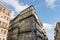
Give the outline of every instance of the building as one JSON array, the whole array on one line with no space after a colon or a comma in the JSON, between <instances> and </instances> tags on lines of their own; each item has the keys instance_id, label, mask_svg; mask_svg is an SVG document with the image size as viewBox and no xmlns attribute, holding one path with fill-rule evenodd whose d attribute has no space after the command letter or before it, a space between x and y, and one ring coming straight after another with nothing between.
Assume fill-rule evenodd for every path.
<instances>
[{"instance_id":1,"label":"building","mask_svg":"<svg viewBox=\"0 0 60 40\"><path fill-rule=\"evenodd\" d=\"M20 12L20 14L15 17L11 22L8 35L8 40L48 40L47 36L46 35L46 31L45 33L44 29L42 29L43 26L36 14L34 7L31 5L31 6L27 8Z\"/></svg>"},{"instance_id":2,"label":"building","mask_svg":"<svg viewBox=\"0 0 60 40\"><path fill-rule=\"evenodd\" d=\"M55 34L54 38L56 39L53 40L60 40L60 22L57 22L55 29Z\"/></svg>"},{"instance_id":3,"label":"building","mask_svg":"<svg viewBox=\"0 0 60 40\"><path fill-rule=\"evenodd\" d=\"M9 10L4 6L0 3L0 40L6 40L7 38L8 30L9 26L10 18L11 11Z\"/></svg>"}]
</instances>

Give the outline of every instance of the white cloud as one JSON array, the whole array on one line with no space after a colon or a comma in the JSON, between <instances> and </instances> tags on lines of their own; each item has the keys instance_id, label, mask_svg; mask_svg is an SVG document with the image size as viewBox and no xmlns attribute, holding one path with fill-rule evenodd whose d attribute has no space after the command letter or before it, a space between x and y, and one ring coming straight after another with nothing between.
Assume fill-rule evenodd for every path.
<instances>
[{"instance_id":1,"label":"white cloud","mask_svg":"<svg viewBox=\"0 0 60 40\"><path fill-rule=\"evenodd\" d=\"M55 23L54 25L52 24L47 23L43 23L43 27L45 30L49 40L54 40L54 29Z\"/></svg>"},{"instance_id":2,"label":"white cloud","mask_svg":"<svg viewBox=\"0 0 60 40\"><path fill-rule=\"evenodd\" d=\"M29 6L26 4L27 5L23 5L19 4L18 0L2 0L0 1L5 2L11 5L15 8L15 10L19 12L20 11L21 11Z\"/></svg>"},{"instance_id":3,"label":"white cloud","mask_svg":"<svg viewBox=\"0 0 60 40\"><path fill-rule=\"evenodd\" d=\"M57 1L55 0L45 0L47 6L51 8L55 8L56 6L55 2Z\"/></svg>"},{"instance_id":4,"label":"white cloud","mask_svg":"<svg viewBox=\"0 0 60 40\"><path fill-rule=\"evenodd\" d=\"M43 28L47 30L49 30L54 26L52 24L44 23L43 24Z\"/></svg>"},{"instance_id":5,"label":"white cloud","mask_svg":"<svg viewBox=\"0 0 60 40\"><path fill-rule=\"evenodd\" d=\"M50 33L48 34L49 36L48 35L49 40L54 40L54 33Z\"/></svg>"},{"instance_id":6,"label":"white cloud","mask_svg":"<svg viewBox=\"0 0 60 40\"><path fill-rule=\"evenodd\" d=\"M25 1L35 2L37 0L27 0Z\"/></svg>"},{"instance_id":7,"label":"white cloud","mask_svg":"<svg viewBox=\"0 0 60 40\"><path fill-rule=\"evenodd\" d=\"M12 11L11 15L11 19L14 18L15 18L14 13L14 11Z\"/></svg>"}]
</instances>

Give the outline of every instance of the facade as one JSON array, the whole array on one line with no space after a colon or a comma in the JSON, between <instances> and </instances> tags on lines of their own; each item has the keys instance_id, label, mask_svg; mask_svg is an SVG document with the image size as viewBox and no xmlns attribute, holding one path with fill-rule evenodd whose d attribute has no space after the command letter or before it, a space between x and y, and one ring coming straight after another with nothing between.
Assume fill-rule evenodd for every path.
<instances>
[{"instance_id":1,"label":"facade","mask_svg":"<svg viewBox=\"0 0 60 40\"><path fill-rule=\"evenodd\" d=\"M60 40L60 22L57 22L55 30L55 34L54 38L56 39L53 40Z\"/></svg>"},{"instance_id":2,"label":"facade","mask_svg":"<svg viewBox=\"0 0 60 40\"><path fill-rule=\"evenodd\" d=\"M9 26L10 18L11 11L9 10L4 6L0 3L0 40L6 40L7 38L8 30Z\"/></svg>"},{"instance_id":3,"label":"facade","mask_svg":"<svg viewBox=\"0 0 60 40\"><path fill-rule=\"evenodd\" d=\"M31 6L27 8L20 12L20 14L15 17L11 22L8 35L8 39L6 40L48 40L48 39L44 30L43 28L42 30L43 25L42 24L39 20L39 19L36 14L34 7L31 5Z\"/></svg>"}]
</instances>

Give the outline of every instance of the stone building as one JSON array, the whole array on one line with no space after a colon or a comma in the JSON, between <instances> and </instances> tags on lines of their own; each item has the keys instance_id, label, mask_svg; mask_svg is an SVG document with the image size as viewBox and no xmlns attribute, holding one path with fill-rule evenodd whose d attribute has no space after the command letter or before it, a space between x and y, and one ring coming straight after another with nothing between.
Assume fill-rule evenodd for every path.
<instances>
[{"instance_id":1,"label":"stone building","mask_svg":"<svg viewBox=\"0 0 60 40\"><path fill-rule=\"evenodd\" d=\"M44 29L42 29L43 26L36 14L34 7L31 5L31 6L27 8L20 12L20 14L15 17L11 22L9 30L8 39L9 40L48 40L47 36L46 35L46 31L45 33Z\"/></svg>"},{"instance_id":2,"label":"stone building","mask_svg":"<svg viewBox=\"0 0 60 40\"><path fill-rule=\"evenodd\" d=\"M10 18L11 11L9 10L4 6L2 6L4 5L0 3L0 40L6 40L7 38L8 30L9 26Z\"/></svg>"},{"instance_id":3,"label":"stone building","mask_svg":"<svg viewBox=\"0 0 60 40\"><path fill-rule=\"evenodd\" d=\"M60 22L57 22L55 29L55 33L54 40L60 40Z\"/></svg>"}]
</instances>

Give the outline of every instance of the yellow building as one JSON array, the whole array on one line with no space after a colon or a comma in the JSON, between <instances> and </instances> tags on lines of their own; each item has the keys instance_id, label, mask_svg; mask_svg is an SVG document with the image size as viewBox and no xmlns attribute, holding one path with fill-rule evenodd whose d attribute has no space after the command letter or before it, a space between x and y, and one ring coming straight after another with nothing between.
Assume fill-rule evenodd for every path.
<instances>
[{"instance_id":1,"label":"yellow building","mask_svg":"<svg viewBox=\"0 0 60 40\"><path fill-rule=\"evenodd\" d=\"M0 3L0 40L6 40L7 38L8 31L10 19L11 11L9 10L4 6Z\"/></svg>"}]
</instances>

